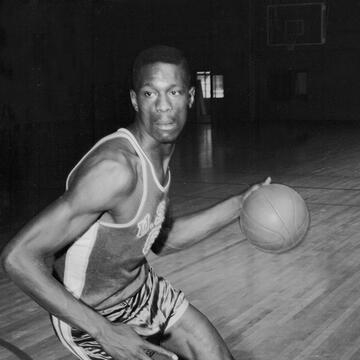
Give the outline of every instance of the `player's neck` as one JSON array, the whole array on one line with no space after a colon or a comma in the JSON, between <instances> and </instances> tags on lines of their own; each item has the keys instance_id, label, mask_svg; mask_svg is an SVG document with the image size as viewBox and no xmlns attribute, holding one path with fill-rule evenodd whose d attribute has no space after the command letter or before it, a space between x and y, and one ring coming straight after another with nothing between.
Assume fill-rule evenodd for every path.
<instances>
[{"instance_id":1,"label":"player's neck","mask_svg":"<svg viewBox=\"0 0 360 360\"><path fill-rule=\"evenodd\" d=\"M135 124L133 124L128 127L128 129L134 136L141 147L145 153L155 166L160 165L165 171L167 168L170 160L175 147L175 143L161 143L157 141L144 131L143 131Z\"/></svg>"}]
</instances>

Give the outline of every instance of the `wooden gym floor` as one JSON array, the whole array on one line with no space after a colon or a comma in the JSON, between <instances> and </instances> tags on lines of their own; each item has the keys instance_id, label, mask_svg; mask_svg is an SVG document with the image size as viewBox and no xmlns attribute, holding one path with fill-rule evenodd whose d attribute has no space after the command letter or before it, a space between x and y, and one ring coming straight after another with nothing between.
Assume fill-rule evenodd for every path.
<instances>
[{"instance_id":1,"label":"wooden gym floor","mask_svg":"<svg viewBox=\"0 0 360 360\"><path fill-rule=\"evenodd\" d=\"M270 175L274 182L286 184L296 189L306 201L311 214L311 227L306 239L298 248L280 255L267 254L253 248L243 237L236 222L188 250L163 258L150 256L149 260L160 274L164 275L187 294L188 299L210 318L225 339L237 360L308 360L313 359L360 360L360 129L355 127L319 127L304 134L290 134L290 140L282 141L271 135L263 142L259 134L249 131L243 136L228 134L219 136L207 125L188 129L178 144L172 166L172 199L176 214L187 213L209 205L247 188L249 184L261 181ZM58 341L52 332L47 313L14 286L1 271L0 278L0 360L69 360L74 358Z\"/></svg>"}]
</instances>

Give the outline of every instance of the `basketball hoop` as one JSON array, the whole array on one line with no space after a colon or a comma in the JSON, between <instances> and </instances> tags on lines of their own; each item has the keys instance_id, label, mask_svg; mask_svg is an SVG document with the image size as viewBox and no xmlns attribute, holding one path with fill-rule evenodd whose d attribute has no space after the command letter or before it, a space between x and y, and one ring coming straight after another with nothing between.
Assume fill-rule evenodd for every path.
<instances>
[{"instance_id":1,"label":"basketball hoop","mask_svg":"<svg viewBox=\"0 0 360 360\"><path fill-rule=\"evenodd\" d=\"M284 46L290 51L294 50L295 46L304 45L321 45L326 43L326 26L325 22L326 12L326 6L324 2L318 3L288 4L273 4L267 6L267 46Z\"/></svg>"}]
</instances>

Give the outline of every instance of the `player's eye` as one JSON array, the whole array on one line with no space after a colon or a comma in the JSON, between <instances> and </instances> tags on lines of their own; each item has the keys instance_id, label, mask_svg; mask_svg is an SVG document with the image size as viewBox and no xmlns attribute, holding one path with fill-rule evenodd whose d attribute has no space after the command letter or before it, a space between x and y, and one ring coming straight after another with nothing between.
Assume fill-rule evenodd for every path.
<instances>
[{"instance_id":1,"label":"player's eye","mask_svg":"<svg viewBox=\"0 0 360 360\"><path fill-rule=\"evenodd\" d=\"M181 91L179 90L172 90L171 89L170 94L174 96L182 94L181 93Z\"/></svg>"},{"instance_id":2,"label":"player's eye","mask_svg":"<svg viewBox=\"0 0 360 360\"><path fill-rule=\"evenodd\" d=\"M150 91L144 91L144 96L146 97L150 97L154 95L154 93Z\"/></svg>"}]
</instances>

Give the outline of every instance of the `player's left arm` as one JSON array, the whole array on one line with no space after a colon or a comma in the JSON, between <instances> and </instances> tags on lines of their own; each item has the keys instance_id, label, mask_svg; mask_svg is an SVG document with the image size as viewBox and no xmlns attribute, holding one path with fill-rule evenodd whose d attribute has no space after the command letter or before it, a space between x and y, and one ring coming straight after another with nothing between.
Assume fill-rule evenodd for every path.
<instances>
[{"instance_id":1,"label":"player's left arm","mask_svg":"<svg viewBox=\"0 0 360 360\"><path fill-rule=\"evenodd\" d=\"M186 215L175 218L167 215L160 234L152 249L157 255L162 255L184 249L204 239L210 235L218 231L240 217L244 201L251 193L260 187L270 183L272 179L268 178L263 182L252 186L243 193L229 198L208 208Z\"/></svg>"}]
</instances>

